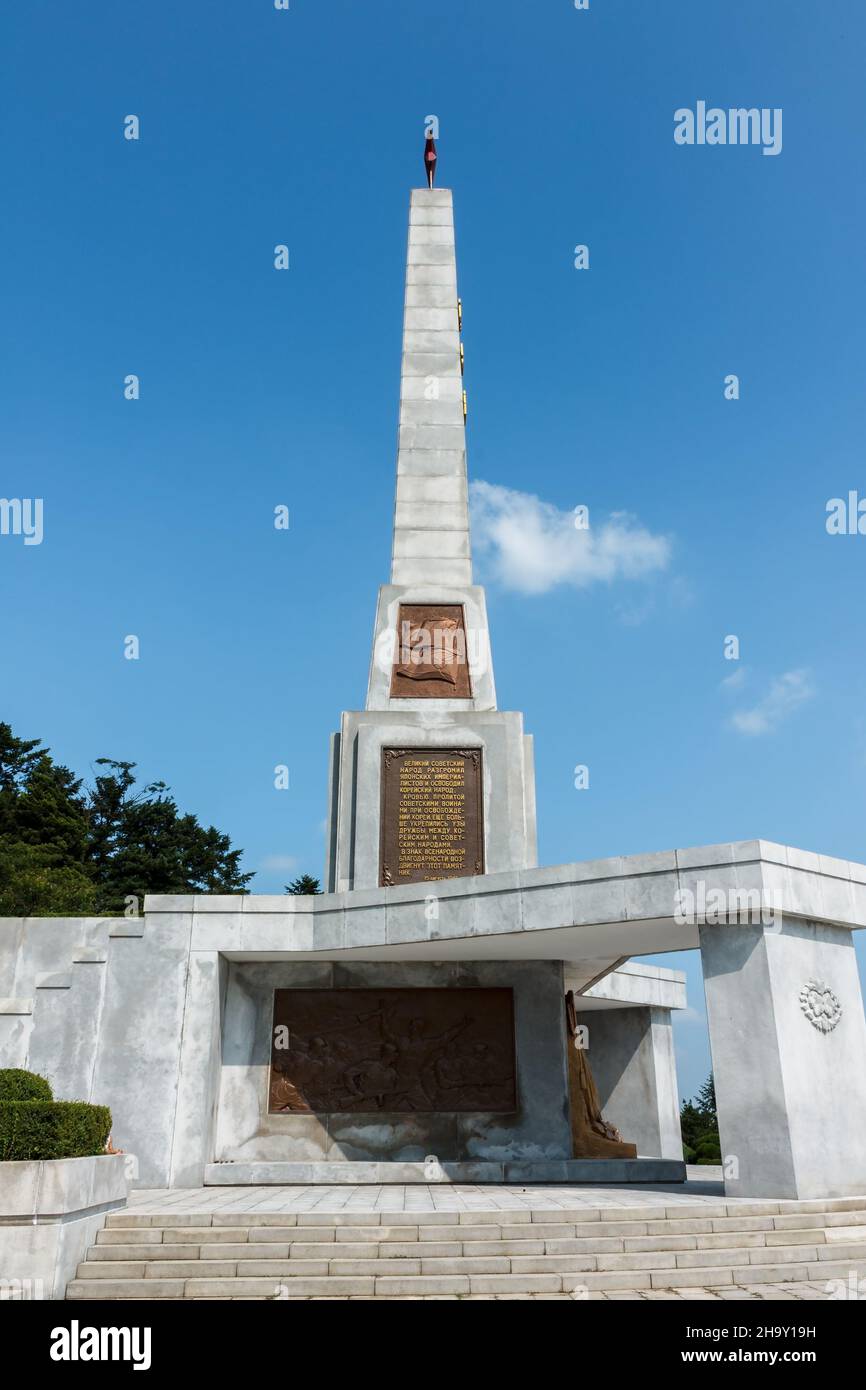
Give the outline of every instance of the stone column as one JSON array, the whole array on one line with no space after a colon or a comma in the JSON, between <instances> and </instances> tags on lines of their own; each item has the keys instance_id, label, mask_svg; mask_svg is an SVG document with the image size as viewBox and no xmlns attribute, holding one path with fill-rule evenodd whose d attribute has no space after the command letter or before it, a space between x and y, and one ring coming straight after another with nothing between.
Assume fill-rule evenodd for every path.
<instances>
[{"instance_id":1,"label":"stone column","mask_svg":"<svg viewBox=\"0 0 866 1390\"><path fill-rule=\"evenodd\" d=\"M588 1028L588 1057L605 1120L617 1127L626 1141L636 1144L639 1157L659 1157L683 1160L676 1072L670 1009L657 1007L627 1007L589 1010L578 1014L578 1022Z\"/></svg>"},{"instance_id":2,"label":"stone column","mask_svg":"<svg viewBox=\"0 0 866 1390\"><path fill-rule=\"evenodd\" d=\"M866 1025L851 931L841 927L780 917L774 926L702 925L700 939L722 1151L726 1166L726 1195L783 1198L821 1198L861 1194L866 1189Z\"/></svg>"},{"instance_id":3,"label":"stone column","mask_svg":"<svg viewBox=\"0 0 866 1390\"><path fill-rule=\"evenodd\" d=\"M166 911L120 921L109 935L109 953L92 1086L93 1100L112 1108L114 1145L138 1157L140 1186L157 1187L167 1186L175 1119L181 1034L190 948L192 913Z\"/></svg>"},{"instance_id":4,"label":"stone column","mask_svg":"<svg viewBox=\"0 0 866 1390\"><path fill-rule=\"evenodd\" d=\"M191 951L180 1042L180 1055L177 1100L168 1185L174 1187L195 1187L203 1184L205 1167L214 1157L214 1138L220 1079L222 1034L222 1005L227 987L228 963L217 951Z\"/></svg>"}]
</instances>

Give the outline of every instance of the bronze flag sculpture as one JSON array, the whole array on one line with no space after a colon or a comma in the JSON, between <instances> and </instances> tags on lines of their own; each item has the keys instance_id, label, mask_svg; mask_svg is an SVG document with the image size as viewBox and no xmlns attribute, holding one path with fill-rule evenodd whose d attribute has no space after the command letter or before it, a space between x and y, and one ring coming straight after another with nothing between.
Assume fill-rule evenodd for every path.
<instances>
[{"instance_id":1,"label":"bronze flag sculpture","mask_svg":"<svg viewBox=\"0 0 866 1390\"><path fill-rule=\"evenodd\" d=\"M432 190L434 186L437 157L435 142L432 135L426 137L424 153L424 158L425 172L427 177L428 187Z\"/></svg>"}]
</instances>

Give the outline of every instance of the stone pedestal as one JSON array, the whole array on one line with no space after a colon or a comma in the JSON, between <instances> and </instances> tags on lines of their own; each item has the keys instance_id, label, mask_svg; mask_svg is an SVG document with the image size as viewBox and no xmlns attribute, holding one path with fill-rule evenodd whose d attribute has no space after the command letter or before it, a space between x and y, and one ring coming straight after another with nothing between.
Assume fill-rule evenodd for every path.
<instances>
[{"instance_id":1,"label":"stone pedestal","mask_svg":"<svg viewBox=\"0 0 866 1390\"><path fill-rule=\"evenodd\" d=\"M380 878L380 846L382 835L382 788L380 771L384 747L413 749L419 757L434 749L478 749L483 760L482 787L479 810L486 873L532 868L536 858L534 774L531 738L524 734L522 716L516 712L486 711L441 711L429 700L427 713L405 710L348 712L343 714L341 731L333 741L330 855L327 873L329 889L340 891L378 888ZM439 892L439 880L431 879L430 893Z\"/></svg>"},{"instance_id":2,"label":"stone pedestal","mask_svg":"<svg viewBox=\"0 0 866 1390\"><path fill-rule=\"evenodd\" d=\"M700 926L700 939L727 1196L819 1198L862 1194L866 1188L866 1026L852 935L846 928L781 917L777 926Z\"/></svg>"}]
</instances>

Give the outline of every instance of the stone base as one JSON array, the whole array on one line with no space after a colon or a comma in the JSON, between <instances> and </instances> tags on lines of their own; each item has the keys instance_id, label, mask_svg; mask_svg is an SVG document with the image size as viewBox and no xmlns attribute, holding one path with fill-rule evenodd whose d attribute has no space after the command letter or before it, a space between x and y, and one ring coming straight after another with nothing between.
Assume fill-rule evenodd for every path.
<instances>
[{"instance_id":1,"label":"stone base","mask_svg":"<svg viewBox=\"0 0 866 1390\"><path fill-rule=\"evenodd\" d=\"M120 1154L41 1161L9 1161L0 1163L0 1300L64 1300L67 1285L106 1221L106 1214L127 1206L126 1156Z\"/></svg>"},{"instance_id":2,"label":"stone base","mask_svg":"<svg viewBox=\"0 0 866 1390\"><path fill-rule=\"evenodd\" d=\"M678 1160L654 1158L616 1160L585 1160L442 1162L227 1162L208 1165L205 1170L205 1186L387 1184L516 1184L563 1183L590 1186L685 1182L686 1164Z\"/></svg>"}]
</instances>

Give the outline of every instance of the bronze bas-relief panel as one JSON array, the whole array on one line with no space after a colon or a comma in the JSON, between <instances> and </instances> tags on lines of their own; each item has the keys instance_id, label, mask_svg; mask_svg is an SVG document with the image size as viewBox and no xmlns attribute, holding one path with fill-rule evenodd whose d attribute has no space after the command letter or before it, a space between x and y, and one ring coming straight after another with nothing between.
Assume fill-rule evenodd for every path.
<instances>
[{"instance_id":1,"label":"bronze bas-relief panel","mask_svg":"<svg viewBox=\"0 0 866 1390\"><path fill-rule=\"evenodd\" d=\"M514 1112L517 1108L512 989L508 988L457 988L361 989L275 989L268 1113Z\"/></svg>"},{"instance_id":2,"label":"bronze bas-relief panel","mask_svg":"<svg viewBox=\"0 0 866 1390\"><path fill-rule=\"evenodd\" d=\"M482 752L480 748L461 749L412 747L382 749L380 824L380 886L394 886L484 873L484 852Z\"/></svg>"},{"instance_id":3,"label":"bronze bas-relief panel","mask_svg":"<svg viewBox=\"0 0 866 1390\"><path fill-rule=\"evenodd\" d=\"M400 604L390 691L390 698L433 698L470 699L472 695L463 605L442 604L405 605Z\"/></svg>"}]
</instances>

